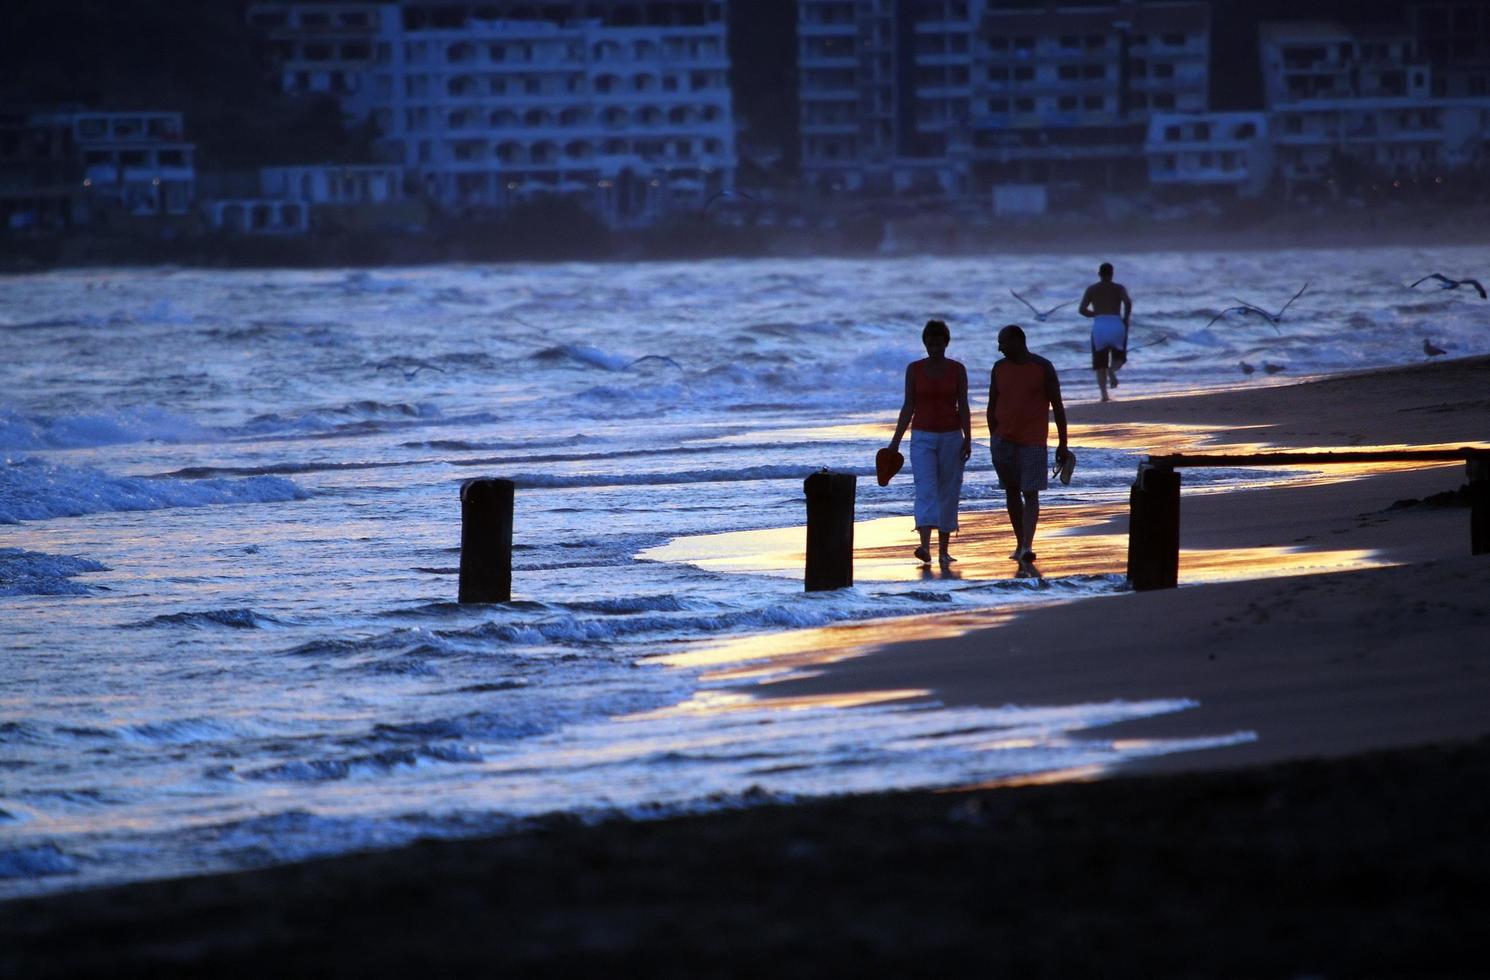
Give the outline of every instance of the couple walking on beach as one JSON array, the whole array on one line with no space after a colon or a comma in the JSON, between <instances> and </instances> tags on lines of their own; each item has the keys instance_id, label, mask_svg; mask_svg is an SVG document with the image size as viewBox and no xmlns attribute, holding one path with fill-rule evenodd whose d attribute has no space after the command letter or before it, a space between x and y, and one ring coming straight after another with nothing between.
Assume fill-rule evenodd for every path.
<instances>
[{"instance_id":1,"label":"couple walking on beach","mask_svg":"<svg viewBox=\"0 0 1490 980\"><path fill-rule=\"evenodd\" d=\"M955 559L948 552L949 536L958 529L958 508L964 467L972 452L968 379L964 365L945 356L951 337L945 321L929 320L921 333L928 357L907 365L903 402L889 450L897 454L907 427L911 430L910 458L915 490L914 516L920 543L913 554L924 564L930 564L930 532L937 531L939 565L946 570ZM993 466L1006 497L1007 510L1017 543L1011 558L1018 563L1017 576L1035 577L1033 542L1039 514L1039 492L1047 488L1048 420L1053 410L1059 439L1056 454L1058 467L1074 461L1067 447L1067 421L1057 374L1051 362L1029 351L1023 329L1013 323L1000 330L997 347L1003 356L990 371L987 417Z\"/></svg>"}]
</instances>

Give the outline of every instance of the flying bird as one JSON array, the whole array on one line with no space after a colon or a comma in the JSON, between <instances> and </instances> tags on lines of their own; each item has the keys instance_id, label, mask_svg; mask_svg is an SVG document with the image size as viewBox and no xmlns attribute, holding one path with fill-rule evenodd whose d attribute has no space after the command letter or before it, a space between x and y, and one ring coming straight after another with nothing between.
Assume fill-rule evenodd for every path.
<instances>
[{"instance_id":1,"label":"flying bird","mask_svg":"<svg viewBox=\"0 0 1490 980\"><path fill-rule=\"evenodd\" d=\"M1266 361L1264 361L1262 365L1264 371L1270 375L1286 370L1286 365L1276 364Z\"/></svg>"},{"instance_id":2,"label":"flying bird","mask_svg":"<svg viewBox=\"0 0 1490 980\"><path fill-rule=\"evenodd\" d=\"M377 371L391 368L400 370L406 380L413 380L422 369L429 369L442 373L446 373L441 367L425 362L413 362L411 367L408 362L402 363L396 360L381 362L377 367Z\"/></svg>"},{"instance_id":3,"label":"flying bird","mask_svg":"<svg viewBox=\"0 0 1490 980\"><path fill-rule=\"evenodd\" d=\"M1027 300L1015 291L1010 289L1010 293L1023 304L1028 307L1038 322L1045 322L1048 316L1063 307L1069 305L1075 301L1071 300L1046 310L1042 312L1035 307Z\"/></svg>"},{"instance_id":4,"label":"flying bird","mask_svg":"<svg viewBox=\"0 0 1490 980\"><path fill-rule=\"evenodd\" d=\"M1250 375L1254 373L1256 369L1253 365L1243 360L1239 362L1239 366L1244 375Z\"/></svg>"},{"instance_id":5,"label":"flying bird","mask_svg":"<svg viewBox=\"0 0 1490 980\"><path fill-rule=\"evenodd\" d=\"M1433 344L1430 339L1424 337L1423 346L1423 352L1430 358L1445 354L1446 350Z\"/></svg>"},{"instance_id":6,"label":"flying bird","mask_svg":"<svg viewBox=\"0 0 1490 980\"><path fill-rule=\"evenodd\" d=\"M671 358L661 355L644 355L633 360L626 365L628 369L647 362L654 362L670 366L679 370L684 370L680 364Z\"/></svg>"},{"instance_id":7,"label":"flying bird","mask_svg":"<svg viewBox=\"0 0 1490 980\"><path fill-rule=\"evenodd\" d=\"M707 210L710 205L719 198L728 197L737 197L752 201L756 201L758 199L748 193L741 191L720 190L711 195L705 202L703 206L703 210Z\"/></svg>"},{"instance_id":8,"label":"flying bird","mask_svg":"<svg viewBox=\"0 0 1490 980\"><path fill-rule=\"evenodd\" d=\"M1224 310L1217 314L1207 323L1207 327L1231 313L1242 313L1260 316L1266 320L1278 331L1278 325L1287 309L1309 288L1310 283L1306 282L1302 288L1276 313L1272 313L1253 304L1234 298L1233 302L1240 304Z\"/></svg>"},{"instance_id":9,"label":"flying bird","mask_svg":"<svg viewBox=\"0 0 1490 980\"><path fill-rule=\"evenodd\" d=\"M1430 279L1437 280L1441 289L1453 290L1466 285L1474 288L1482 299L1487 299L1487 292L1484 286L1476 280L1472 279L1455 280L1438 273L1432 273L1411 284L1411 288L1415 288L1420 284Z\"/></svg>"}]
</instances>

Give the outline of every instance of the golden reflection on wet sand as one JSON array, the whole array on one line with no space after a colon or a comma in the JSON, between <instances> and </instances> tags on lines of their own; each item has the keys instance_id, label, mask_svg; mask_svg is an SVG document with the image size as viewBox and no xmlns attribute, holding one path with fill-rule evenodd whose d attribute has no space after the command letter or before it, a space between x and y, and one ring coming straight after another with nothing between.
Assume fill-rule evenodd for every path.
<instances>
[{"instance_id":1,"label":"golden reflection on wet sand","mask_svg":"<svg viewBox=\"0 0 1490 980\"><path fill-rule=\"evenodd\" d=\"M910 554L916 543L910 517L880 518L855 524L854 574L856 583L949 580L983 581L1012 578L1016 567L1009 557L1014 541L1003 511L979 511L962 515L963 526L949 549L957 560L948 570L920 565ZM1076 504L1044 509L1036 542L1037 566L1045 577L1125 574L1127 554L1126 504ZM680 538L640 555L651 560L684 562L719 571L801 577L805 560L805 526ZM1359 549L1323 550L1275 547L1203 549L1182 548L1180 557L1183 580L1188 583L1373 567L1386 564L1371 551ZM1118 527L1111 533L1091 533L1091 527Z\"/></svg>"},{"instance_id":2,"label":"golden reflection on wet sand","mask_svg":"<svg viewBox=\"0 0 1490 980\"><path fill-rule=\"evenodd\" d=\"M652 662L704 670L704 680L754 686L750 693L707 691L665 712L702 713L760 708L852 707L927 696L927 691L858 692L814 698L770 698L769 684L818 674L826 664L862 655L889 644L949 637L1006 623L1015 615L1006 607L898 618L754 635L652 658ZM1008 556L1014 542L1006 514L998 509L966 513L950 550L957 560L949 569L923 566L911 556L916 536L909 516L879 518L855 524L854 570L856 583L950 580L986 581L1012 578L1016 566ZM1127 553L1127 503L1078 503L1044 509L1036 545L1038 567L1046 578L1125 574ZM1181 581L1187 584L1351 570L1392 564L1372 550L1275 547L1208 549L1180 548ZM678 538L638 556L652 560L684 562L719 571L801 577L805 560L805 526ZM1238 427L1130 423L1072 427L1071 443L1089 447L1133 450L1152 455L1185 452L1245 454L1279 449L1266 443L1222 442L1209 434L1238 431ZM1462 463L1398 463L1311 464L1290 474L1288 467L1269 467L1285 474L1278 482L1291 487L1336 483L1381 473L1459 467ZM880 437L886 425L879 421L791 431L795 438L842 438L845 434ZM1104 767L1093 766L989 783L998 786L1097 778ZM1459 448L1461 444L1295 447L1288 451L1314 452ZM1189 489L1190 494L1236 492L1235 486ZM1046 603L1030 597L1020 607ZM1142 749L1142 744L1123 744L1122 749Z\"/></svg>"},{"instance_id":3,"label":"golden reflection on wet sand","mask_svg":"<svg viewBox=\"0 0 1490 980\"><path fill-rule=\"evenodd\" d=\"M700 692L688 700L679 704L626 716L621 720L632 721L656 720L692 715L710 715L742 711L755 711L767 708L772 710L795 711L825 708L851 708L928 697L931 691L924 689L899 689L878 691L839 693L771 698L736 692L713 690Z\"/></svg>"},{"instance_id":4,"label":"golden reflection on wet sand","mask_svg":"<svg viewBox=\"0 0 1490 980\"><path fill-rule=\"evenodd\" d=\"M798 676L812 669L893 643L951 637L1008 621L1014 614L1002 608L836 624L831 626L746 636L650 658L647 662L709 671L704 679L712 681L782 679L788 671Z\"/></svg>"}]
</instances>

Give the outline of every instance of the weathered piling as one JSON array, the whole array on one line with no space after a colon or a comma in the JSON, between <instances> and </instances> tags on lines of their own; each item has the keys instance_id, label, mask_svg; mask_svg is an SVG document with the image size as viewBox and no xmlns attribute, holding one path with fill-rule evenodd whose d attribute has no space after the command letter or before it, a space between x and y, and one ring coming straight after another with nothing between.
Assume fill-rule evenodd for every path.
<instances>
[{"instance_id":1,"label":"weathered piling","mask_svg":"<svg viewBox=\"0 0 1490 980\"><path fill-rule=\"evenodd\" d=\"M804 482L807 513L805 591L821 591L847 587L853 585L853 542L856 475L847 473L836 473L825 470L809 475Z\"/></svg>"},{"instance_id":2,"label":"weathered piling","mask_svg":"<svg viewBox=\"0 0 1490 980\"><path fill-rule=\"evenodd\" d=\"M1130 517L1128 559L1128 580L1137 592L1177 587L1179 558L1180 474L1174 469L1145 462L1140 464L1130 495Z\"/></svg>"},{"instance_id":3,"label":"weathered piling","mask_svg":"<svg viewBox=\"0 0 1490 980\"><path fill-rule=\"evenodd\" d=\"M1468 489L1471 509L1471 553L1475 555L1490 554L1490 451L1470 451L1467 460Z\"/></svg>"},{"instance_id":4,"label":"weathered piling","mask_svg":"<svg viewBox=\"0 0 1490 980\"><path fill-rule=\"evenodd\" d=\"M510 480L490 478L468 480L461 487L462 524L458 602L463 603L485 603L508 602L511 598L511 558L515 484Z\"/></svg>"}]
</instances>

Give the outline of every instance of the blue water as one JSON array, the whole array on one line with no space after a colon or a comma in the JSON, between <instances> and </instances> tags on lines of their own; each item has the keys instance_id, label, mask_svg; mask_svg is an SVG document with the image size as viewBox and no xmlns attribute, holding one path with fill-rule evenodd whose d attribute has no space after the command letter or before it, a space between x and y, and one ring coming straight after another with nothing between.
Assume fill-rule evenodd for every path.
<instances>
[{"instance_id":1,"label":"blue water","mask_svg":"<svg viewBox=\"0 0 1490 980\"><path fill-rule=\"evenodd\" d=\"M738 574L637 557L681 535L799 525L802 476L824 465L869 474L873 451L887 439L922 321L936 315L952 324L951 354L969 365L977 415L998 325L1018 321L1065 375L1068 399L1095 395L1085 363L1087 323L1067 309L1041 324L1024 319L1010 286L1043 307L1078 295L1096 261L1046 255L973 259L771 260L642 265L462 266L370 271L93 270L8 277L0 291L0 898L172 874L247 867L419 838L492 832L544 811L651 814L882 788L949 785L1112 762L1185 744L1115 745L1081 731L1106 721L1185 709L1187 702L948 710L929 702L781 711L747 701L716 711L675 710L715 686L694 668L664 666L655 657L726 638L881 618L958 613L1120 589L1117 575L1052 583L1047 590L964 581L864 582L842 593L803 595L796 577ZM1284 377L1421 361L1424 336L1460 356L1490 349L1478 300L1404 286L1429 270L1472 275L1483 249L1154 254L1118 267L1136 302L1132 360L1119 393L1258 383L1237 361L1284 365ZM460 482L484 474L517 480L516 602L504 607L456 606ZM1123 499L1135 455L1079 445L1083 479L1047 495L1048 504ZM1277 329L1257 319L1205 322L1235 296L1275 309L1308 277L1314 283ZM860 519L908 512L908 482L882 489L860 480ZM976 452L966 483L967 508L996 506L986 453Z\"/></svg>"}]
</instances>

